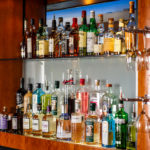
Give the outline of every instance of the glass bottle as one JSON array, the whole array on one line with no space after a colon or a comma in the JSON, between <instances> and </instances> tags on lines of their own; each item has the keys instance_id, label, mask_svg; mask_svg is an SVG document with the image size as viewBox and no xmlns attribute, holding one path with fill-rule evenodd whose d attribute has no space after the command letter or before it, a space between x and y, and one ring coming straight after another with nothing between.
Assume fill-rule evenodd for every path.
<instances>
[{"instance_id":1,"label":"glass bottle","mask_svg":"<svg viewBox=\"0 0 150 150\"><path fill-rule=\"evenodd\" d=\"M7 117L8 119L7 109L4 105L2 113L1 116L2 114L1 119L1 131L6 132L8 128Z\"/></svg>"},{"instance_id":2,"label":"glass bottle","mask_svg":"<svg viewBox=\"0 0 150 150\"><path fill-rule=\"evenodd\" d=\"M125 37L124 33L125 29L124 31L124 21L121 17L121 19L119 19L119 28L118 32L116 32L114 43L114 54L118 55L121 54L125 54L125 46L124 35Z\"/></svg>"},{"instance_id":3,"label":"glass bottle","mask_svg":"<svg viewBox=\"0 0 150 150\"><path fill-rule=\"evenodd\" d=\"M20 87L17 92L16 95L16 103L18 107L19 108L20 108L22 112L23 112L24 107L23 109L24 103L24 96L26 93L27 92L24 87L24 78L21 78L20 81Z\"/></svg>"},{"instance_id":4,"label":"glass bottle","mask_svg":"<svg viewBox=\"0 0 150 150\"><path fill-rule=\"evenodd\" d=\"M90 11L90 25L89 29L87 33L87 55L93 55L94 51L94 45L96 42L96 38L97 30L95 16L95 11Z\"/></svg>"},{"instance_id":5,"label":"glass bottle","mask_svg":"<svg viewBox=\"0 0 150 150\"><path fill-rule=\"evenodd\" d=\"M86 12L84 9L82 12L82 22L81 20L82 24L79 29L79 56L86 56L87 48L87 33L88 29L86 19Z\"/></svg>"},{"instance_id":6,"label":"glass bottle","mask_svg":"<svg viewBox=\"0 0 150 150\"><path fill-rule=\"evenodd\" d=\"M32 84L28 84L28 91L27 92L24 96L24 115L27 111L27 107L29 104L31 108L32 104L32 93L33 85Z\"/></svg>"},{"instance_id":7,"label":"glass bottle","mask_svg":"<svg viewBox=\"0 0 150 150\"><path fill-rule=\"evenodd\" d=\"M109 18L108 21L108 30L104 35L104 52L107 54L113 54L114 52L114 34L115 36L114 31L114 18Z\"/></svg>"},{"instance_id":8,"label":"glass bottle","mask_svg":"<svg viewBox=\"0 0 150 150\"><path fill-rule=\"evenodd\" d=\"M124 106L122 102L120 102L119 105L119 110L116 114L115 117L115 121L116 137L116 148L121 149L126 149L126 145L127 133L127 127L128 119L128 115L124 110Z\"/></svg>"},{"instance_id":9,"label":"glass bottle","mask_svg":"<svg viewBox=\"0 0 150 150\"><path fill-rule=\"evenodd\" d=\"M56 24L55 15L53 16L52 25L52 30L50 35L49 36L49 57L55 57L55 56L56 50L58 54L58 42L56 38Z\"/></svg>"},{"instance_id":10,"label":"glass bottle","mask_svg":"<svg viewBox=\"0 0 150 150\"><path fill-rule=\"evenodd\" d=\"M47 113L43 116L42 123L42 136L48 138L52 137L55 138L56 136L56 118L54 117L53 116L50 111L51 111L50 108L51 110L50 104L48 104L47 109Z\"/></svg>"},{"instance_id":11,"label":"glass bottle","mask_svg":"<svg viewBox=\"0 0 150 150\"><path fill-rule=\"evenodd\" d=\"M99 140L100 136L99 133L100 135L100 123L98 121L98 116L96 114L96 110L95 112L96 108L96 103L90 103L90 111L89 115L88 115L86 120L85 123L85 131L86 129L85 134L85 140L86 144L99 144Z\"/></svg>"},{"instance_id":12,"label":"glass bottle","mask_svg":"<svg viewBox=\"0 0 150 150\"><path fill-rule=\"evenodd\" d=\"M30 135L32 132L32 113L31 104L27 104L27 109L25 114L24 112L23 119L23 131L24 135Z\"/></svg>"},{"instance_id":13,"label":"glass bottle","mask_svg":"<svg viewBox=\"0 0 150 150\"><path fill-rule=\"evenodd\" d=\"M49 87L48 81L46 81L45 85L46 91L45 89L45 94L41 96L42 108L42 113L46 114L46 112L48 104L51 105L51 93Z\"/></svg>"},{"instance_id":14,"label":"glass bottle","mask_svg":"<svg viewBox=\"0 0 150 150\"><path fill-rule=\"evenodd\" d=\"M16 107L16 112L12 117L12 133L19 134L23 134L23 116L21 111L19 107L17 105Z\"/></svg>"},{"instance_id":15,"label":"glass bottle","mask_svg":"<svg viewBox=\"0 0 150 150\"><path fill-rule=\"evenodd\" d=\"M7 127L7 132L10 133L12 132L12 118L13 114L11 113L9 113L8 116L7 124L8 128Z\"/></svg>"},{"instance_id":16,"label":"glass bottle","mask_svg":"<svg viewBox=\"0 0 150 150\"><path fill-rule=\"evenodd\" d=\"M131 117L128 124L128 133L127 140L126 149L129 150L136 150L136 117L135 108L135 104L133 104L133 113L132 111Z\"/></svg>"},{"instance_id":17,"label":"glass bottle","mask_svg":"<svg viewBox=\"0 0 150 150\"><path fill-rule=\"evenodd\" d=\"M114 118L112 114L111 107L108 107L108 111L107 114L105 114L102 120L102 147L106 147L110 148L115 147L115 122Z\"/></svg>"},{"instance_id":18,"label":"glass bottle","mask_svg":"<svg viewBox=\"0 0 150 150\"><path fill-rule=\"evenodd\" d=\"M35 30L34 19L31 19L29 31L29 33L27 37L27 58L34 58L36 55L36 35Z\"/></svg>"},{"instance_id":19,"label":"glass bottle","mask_svg":"<svg viewBox=\"0 0 150 150\"><path fill-rule=\"evenodd\" d=\"M41 106L42 105L41 98L41 96L45 94L44 90L43 92L41 88L41 83L37 83L37 89L33 92L32 97L32 111L33 115L35 113L37 113L38 109L39 108L37 107L42 108L38 106Z\"/></svg>"},{"instance_id":20,"label":"glass bottle","mask_svg":"<svg viewBox=\"0 0 150 150\"><path fill-rule=\"evenodd\" d=\"M72 28L70 33L69 36L69 56L78 56L79 50L79 42L78 44L79 40L79 38L78 31L79 33L78 29L77 18L73 18Z\"/></svg>"}]
</instances>

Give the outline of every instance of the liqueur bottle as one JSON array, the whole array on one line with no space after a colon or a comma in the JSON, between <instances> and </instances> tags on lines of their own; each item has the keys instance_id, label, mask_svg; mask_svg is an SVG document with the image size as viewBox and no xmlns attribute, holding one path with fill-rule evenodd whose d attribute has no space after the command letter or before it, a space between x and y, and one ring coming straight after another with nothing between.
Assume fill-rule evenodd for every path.
<instances>
[{"instance_id":1,"label":"liqueur bottle","mask_svg":"<svg viewBox=\"0 0 150 150\"><path fill-rule=\"evenodd\" d=\"M116 113L115 118L115 126L116 132L115 130L116 134L116 148L121 149L126 149L126 144L127 140L126 142L127 136L127 127L128 119L128 115L124 110L124 106L122 102L120 102L119 105L119 111Z\"/></svg>"},{"instance_id":2,"label":"liqueur bottle","mask_svg":"<svg viewBox=\"0 0 150 150\"><path fill-rule=\"evenodd\" d=\"M40 110L41 108L42 103L41 100L41 96L45 94L44 90L43 92L41 88L41 83L37 83L37 89L33 92L32 97L32 110L33 114L36 113L37 113L39 107Z\"/></svg>"},{"instance_id":3,"label":"liqueur bottle","mask_svg":"<svg viewBox=\"0 0 150 150\"><path fill-rule=\"evenodd\" d=\"M7 125L7 132L10 133L12 132L12 118L13 114L11 113L8 114Z\"/></svg>"},{"instance_id":4,"label":"liqueur bottle","mask_svg":"<svg viewBox=\"0 0 150 150\"><path fill-rule=\"evenodd\" d=\"M35 30L34 19L31 19L29 31L29 33L27 37L27 58L34 58L36 55L36 35Z\"/></svg>"},{"instance_id":5,"label":"liqueur bottle","mask_svg":"<svg viewBox=\"0 0 150 150\"><path fill-rule=\"evenodd\" d=\"M99 140L100 136L99 133L100 135L100 124L98 120L98 116L96 114L96 110L95 112L96 108L96 103L90 103L90 112L85 122L85 131L86 129L85 133L85 137L86 141L85 139L86 144L99 144Z\"/></svg>"},{"instance_id":6,"label":"liqueur bottle","mask_svg":"<svg viewBox=\"0 0 150 150\"><path fill-rule=\"evenodd\" d=\"M7 109L4 105L3 110L1 116L1 131L6 132L8 128L8 124L7 120L8 118Z\"/></svg>"},{"instance_id":7,"label":"liqueur bottle","mask_svg":"<svg viewBox=\"0 0 150 150\"><path fill-rule=\"evenodd\" d=\"M90 25L89 29L87 33L87 55L93 55L94 51L94 45L96 42L96 37L97 31L96 24L95 15L95 11L90 11Z\"/></svg>"},{"instance_id":8,"label":"liqueur bottle","mask_svg":"<svg viewBox=\"0 0 150 150\"><path fill-rule=\"evenodd\" d=\"M107 54L113 54L114 52L114 34L115 36L114 31L114 18L109 18L108 21L108 30L104 35L104 52Z\"/></svg>"},{"instance_id":9,"label":"liqueur bottle","mask_svg":"<svg viewBox=\"0 0 150 150\"><path fill-rule=\"evenodd\" d=\"M79 50L79 45L78 40L79 42L79 38L78 31L79 33L78 29L77 18L73 18L73 22L71 31L69 35L69 56L78 56Z\"/></svg>"},{"instance_id":10,"label":"liqueur bottle","mask_svg":"<svg viewBox=\"0 0 150 150\"><path fill-rule=\"evenodd\" d=\"M24 100L24 96L26 93L27 92L24 87L24 78L21 78L20 83L20 90L19 88L16 94L16 103L18 107L19 108L20 108L23 113Z\"/></svg>"},{"instance_id":11,"label":"liqueur bottle","mask_svg":"<svg viewBox=\"0 0 150 150\"><path fill-rule=\"evenodd\" d=\"M111 107L110 108L109 106L108 111L106 116L105 114L102 120L102 147L106 147L110 148L115 147L115 122L114 118L112 114Z\"/></svg>"},{"instance_id":12,"label":"liqueur bottle","mask_svg":"<svg viewBox=\"0 0 150 150\"><path fill-rule=\"evenodd\" d=\"M79 56L85 56L87 51L87 33L88 29L86 21L86 11L82 11L82 24L79 29Z\"/></svg>"}]
</instances>

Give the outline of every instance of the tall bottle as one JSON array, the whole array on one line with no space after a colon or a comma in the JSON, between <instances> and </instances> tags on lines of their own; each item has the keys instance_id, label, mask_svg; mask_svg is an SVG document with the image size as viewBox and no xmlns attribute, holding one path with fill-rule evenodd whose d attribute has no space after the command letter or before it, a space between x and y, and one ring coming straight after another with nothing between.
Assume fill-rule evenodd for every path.
<instances>
[{"instance_id":1,"label":"tall bottle","mask_svg":"<svg viewBox=\"0 0 150 150\"><path fill-rule=\"evenodd\" d=\"M19 109L21 109L22 113L23 112L24 100L24 96L26 93L27 92L24 87L24 78L21 78L20 81L20 87L17 92L16 95L16 103Z\"/></svg>"},{"instance_id":2,"label":"tall bottle","mask_svg":"<svg viewBox=\"0 0 150 150\"><path fill-rule=\"evenodd\" d=\"M36 55L36 35L35 30L34 19L31 19L29 31L29 33L27 37L27 58L34 58Z\"/></svg>"},{"instance_id":3,"label":"tall bottle","mask_svg":"<svg viewBox=\"0 0 150 150\"><path fill-rule=\"evenodd\" d=\"M107 54L113 54L114 52L114 34L115 36L114 31L114 18L109 18L108 21L108 31L105 33L104 38L104 52Z\"/></svg>"},{"instance_id":4,"label":"tall bottle","mask_svg":"<svg viewBox=\"0 0 150 150\"><path fill-rule=\"evenodd\" d=\"M78 29L77 18L73 18L72 28L71 31L69 35L69 56L78 56L79 50L79 38L78 31L79 33Z\"/></svg>"},{"instance_id":5,"label":"tall bottle","mask_svg":"<svg viewBox=\"0 0 150 150\"><path fill-rule=\"evenodd\" d=\"M41 96L45 94L44 90L43 92L41 88L41 83L37 83L37 89L33 92L32 99L32 108L33 114L38 112L42 110L37 110L40 109L41 109L42 102L41 101Z\"/></svg>"},{"instance_id":6,"label":"tall bottle","mask_svg":"<svg viewBox=\"0 0 150 150\"><path fill-rule=\"evenodd\" d=\"M87 51L87 33L88 29L86 19L86 11L82 11L82 24L79 29L79 56L85 56Z\"/></svg>"},{"instance_id":7,"label":"tall bottle","mask_svg":"<svg viewBox=\"0 0 150 150\"><path fill-rule=\"evenodd\" d=\"M49 57L57 57L56 52L58 53L58 41L56 37L56 24L55 15L53 16L52 25L52 31L50 35L49 36Z\"/></svg>"},{"instance_id":8,"label":"tall bottle","mask_svg":"<svg viewBox=\"0 0 150 150\"><path fill-rule=\"evenodd\" d=\"M116 137L116 148L121 149L126 149L127 131L128 115L124 110L124 106L122 102L120 102L119 105L119 111L116 113L115 117L115 121Z\"/></svg>"},{"instance_id":9,"label":"tall bottle","mask_svg":"<svg viewBox=\"0 0 150 150\"><path fill-rule=\"evenodd\" d=\"M90 25L89 29L87 33L87 55L93 55L94 53L94 46L96 42L96 38L97 30L95 16L95 11L90 11Z\"/></svg>"},{"instance_id":10,"label":"tall bottle","mask_svg":"<svg viewBox=\"0 0 150 150\"><path fill-rule=\"evenodd\" d=\"M7 118L8 119L7 109L4 105L1 118L1 131L6 132L8 128Z\"/></svg>"}]
</instances>

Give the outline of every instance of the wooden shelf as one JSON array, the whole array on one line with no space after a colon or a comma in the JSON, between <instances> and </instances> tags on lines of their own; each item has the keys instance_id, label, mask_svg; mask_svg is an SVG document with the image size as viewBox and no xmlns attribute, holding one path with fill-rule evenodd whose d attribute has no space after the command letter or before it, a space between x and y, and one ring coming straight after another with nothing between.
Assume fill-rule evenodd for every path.
<instances>
[{"instance_id":1,"label":"wooden shelf","mask_svg":"<svg viewBox=\"0 0 150 150\"><path fill-rule=\"evenodd\" d=\"M39 137L27 136L12 134L10 133L0 132L0 145L3 146L12 148L22 150L88 150L114 150L116 149L109 148L109 149L96 146L90 146L86 145L76 144L69 142L59 141L47 139Z\"/></svg>"}]
</instances>

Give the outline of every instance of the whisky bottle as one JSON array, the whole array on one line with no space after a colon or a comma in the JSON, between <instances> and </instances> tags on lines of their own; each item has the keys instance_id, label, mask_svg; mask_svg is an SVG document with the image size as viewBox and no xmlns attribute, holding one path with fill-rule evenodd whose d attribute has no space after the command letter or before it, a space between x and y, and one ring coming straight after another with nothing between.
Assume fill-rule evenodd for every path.
<instances>
[{"instance_id":1,"label":"whisky bottle","mask_svg":"<svg viewBox=\"0 0 150 150\"><path fill-rule=\"evenodd\" d=\"M18 107L19 108L20 108L22 112L23 112L24 107L23 109L24 103L24 96L26 93L27 92L24 87L24 78L21 78L20 81L20 87L16 94L16 103Z\"/></svg>"},{"instance_id":2,"label":"whisky bottle","mask_svg":"<svg viewBox=\"0 0 150 150\"><path fill-rule=\"evenodd\" d=\"M115 132L116 138L116 148L121 149L126 149L126 144L127 140L126 142L127 136L127 127L128 119L128 115L124 110L124 106L122 102L120 102L119 105L119 111L116 113L115 118L115 130L116 134Z\"/></svg>"},{"instance_id":3,"label":"whisky bottle","mask_svg":"<svg viewBox=\"0 0 150 150\"><path fill-rule=\"evenodd\" d=\"M24 96L24 115L27 111L27 107L29 104L31 108L32 104L32 93L33 85L32 84L28 84L28 91L27 92Z\"/></svg>"},{"instance_id":4,"label":"whisky bottle","mask_svg":"<svg viewBox=\"0 0 150 150\"><path fill-rule=\"evenodd\" d=\"M95 15L95 11L90 11L90 25L89 29L87 33L87 55L93 55L94 51L94 45L96 42L96 37L97 31L96 24Z\"/></svg>"},{"instance_id":5,"label":"whisky bottle","mask_svg":"<svg viewBox=\"0 0 150 150\"><path fill-rule=\"evenodd\" d=\"M98 121L98 116L96 114L96 103L90 103L90 112L85 122L85 131L86 129L85 134L86 144L99 144L99 140L100 136L99 133L100 135L100 123Z\"/></svg>"},{"instance_id":6,"label":"whisky bottle","mask_svg":"<svg viewBox=\"0 0 150 150\"><path fill-rule=\"evenodd\" d=\"M7 127L7 132L10 133L12 132L12 118L13 114L11 113L8 114Z\"/></svg>"},{"instance_id":7,"label":"whisky bottle","mask_svg":"<svg viewBox=\"0 0 150 150\"><path fill-rule=\"evenodd\" d=\"M52 110L50 110L51 108L49 104L48 104L47 108L47 112L46 113L43 117L42 122L42 136L48 138L52 137L53 138L57 137L56 136L56 118L54 117L53 116L50 111Z\"/></svg>"},{"instance_id":8,"label":"whisky bottle","mask_svg":"<svg viewBox=\"0 0 150 150\"><path fill-rule=\"evenodd\" d=\"M1 114L1 131L6 132L8 128L7 118L8 119L7 109L4 105L3 110Z\"/></svg>"},{"instance_id":9,"label":"whisky bottle","mask_svg":"<svg viewBox=\"0 0 150 150\"><path fill-rule=\"evenodd\" d=\"M79 50L79 42L78 44L79 40L79 38L78 31L79 33L78 29L77 18L73 18L73 22L71 31L69 35L69 56L78 56Z\"/></svg>"},{"instance_id":10,"label":"whisky bottle","mask_svg":"<svg viewBox=\"0 0 150 150\"><path fill-rule=\"evenodd\" d=\"M113 54L114 52L114 18L109 18L108 21L108 30L104 35L104 52L107 54Z\"/></svg>"},{"instance_id":11,"label":"whisky bottle","mask_svg":"<svg viewBox=\"0 0 150 150\"><path fill-rule=\"evenodd\" d=\"M36 35L35 30L34 19L31 19L29 31L27 38L27 58L34 58L36 55Z\"/></svg>"},{"instance_id":12,"label":"whisky bottle","mask_svg":"<svg viewBox=\"0 0 150 150\"><path fill-rule=\"evenodd\" d=\"M79 29L79 56L85 56L87 51L87 33L88 29L86 19L86 11L82 11L82 24Z\"/></svg>"}]
</instances>

